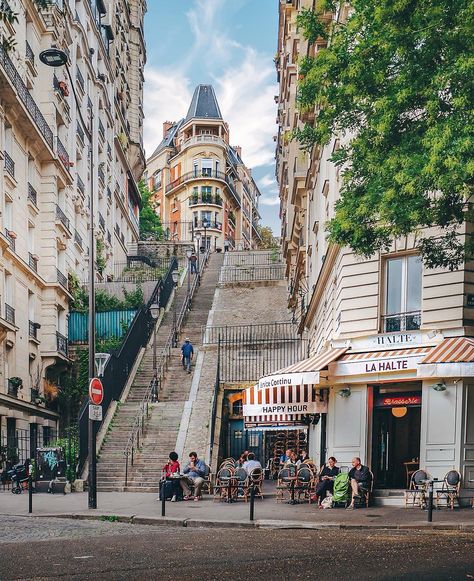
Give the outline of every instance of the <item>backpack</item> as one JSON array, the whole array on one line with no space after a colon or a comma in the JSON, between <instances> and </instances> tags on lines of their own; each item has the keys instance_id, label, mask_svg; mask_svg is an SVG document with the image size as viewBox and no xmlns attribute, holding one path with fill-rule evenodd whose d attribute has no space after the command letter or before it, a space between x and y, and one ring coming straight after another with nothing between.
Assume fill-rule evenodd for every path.
<instances>
[{"instance_id":1,"label":"backpack","mask_svg":"<svg viewBox=\"0 0 474 581\"><path fill-rule=\"evenodd\" d=\"M345 503L349 501L349 475L346 473L340 473L334 478L333 499L333 503Z\"/></svg>"},{"instance_id":2,"label":"backpack","mask_svg":"<svg viewBox=\"0 0 474 581\"><path fill-rule=\"evenodd\" d=\"M329 495L328 494L321 502L321 507L324 509L329 509L333 508L333 496Z\"/></svg>"}]
</instances>

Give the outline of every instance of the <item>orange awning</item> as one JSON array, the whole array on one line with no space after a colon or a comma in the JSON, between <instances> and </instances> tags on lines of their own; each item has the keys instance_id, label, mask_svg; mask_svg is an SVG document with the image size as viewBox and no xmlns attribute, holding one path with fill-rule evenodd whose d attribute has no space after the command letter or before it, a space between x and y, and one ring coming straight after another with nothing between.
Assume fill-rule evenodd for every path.
<instances>
[{"instance_id":1,"label":"orange awning","mask_svg":"<svg viewBox=\"0 0 474 581\"><path fill-rule=\"evenodd\" d=\"M440 344L432 349L426 357L422 360L421 364L444 363L470 363L474 362L474 339L466 337L456 337L454 338L444 339Z\"/></svg>"}]
</instances>

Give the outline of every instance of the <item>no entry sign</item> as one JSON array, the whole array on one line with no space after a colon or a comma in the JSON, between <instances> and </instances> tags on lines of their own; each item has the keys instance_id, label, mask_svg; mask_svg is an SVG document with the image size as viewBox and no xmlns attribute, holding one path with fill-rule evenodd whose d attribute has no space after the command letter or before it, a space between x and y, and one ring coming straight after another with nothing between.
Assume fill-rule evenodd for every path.
<instances>
[{"instance_id":1,"label":"no entry sign","mask_svg":"<svg viewBox=\"0 0 474 581\"><path fill-rule=\"evenodd\" d=\"M94 378L90 380L89 389L89 395L91 402L95 405L100 405L102 402L104 393L103 386L99 378Z\"/></svg>"}]
</instances>

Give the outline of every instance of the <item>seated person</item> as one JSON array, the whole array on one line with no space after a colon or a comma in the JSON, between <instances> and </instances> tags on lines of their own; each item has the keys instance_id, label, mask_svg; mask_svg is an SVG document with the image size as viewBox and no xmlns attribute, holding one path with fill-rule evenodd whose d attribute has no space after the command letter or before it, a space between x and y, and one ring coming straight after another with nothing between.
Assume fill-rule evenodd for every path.
<instances>
[{"instance_id":1,"label":"seated person","mask_svg":"<svg viewBox=\"0 0 474 581\"><path fill-rule=\"evenodd\" d=\"M248 475L249 474L255 469L257 468L262 469L262 466L260 462L255 459L255 454L251 452L248 455L247 460L242 466L246 471Z\"/></svg>"},{"instance_id":2,"label":"seated person","mask_svg":"<svg viewBox=\"0 0 474 581\"><path fill-rule=\"evenodd\" d=\"M162 470L163 474L163 481L170 480L172 475L180 473L180 465L178 461L178 454L175 452L171 452L169 455L169 459L167 463L163 466ZM169 498L168 494L172 495L171 501L175 502L181 491L179 483L179 480L174 480L167 483L168 484L164 484L166 497ZM161 500L159 496L157 500Z\"/></svg>"},{"instance_id":3,"label":"seated person","mask_svg":"<svg viewBox=\"0 0 474 581\"><path fill-rule=\"evenodd\" d=\"M180 465L178 461L178 454L175 452L171 452L169 455L169 459L167 463L163 467L164 477L169 478L173 474L180 474Z\"/></svg>"},{"instance_id":4,"label":"seated person","mask_svg":"<svg viewBox=\"0 0 474 581\"><path fill-rule=\"evenodd\" d=\"M304 463L309 460L309 456L307 451L305 450L301 450L299 456L299 461L302 463Z\"/></svg>"},{"instance_id":5,"label":"seated person","mask_svg":"<svg viewBox=\"0 0 474 581\"><path fill-rule=\"evenodd\" d=\"M240 456L237 462L238 466L241 467L242 467L247 460L249 453L248 451L244 451Z\"/></svg>"},{"instance_id":6,"label":"seated person","mask_svg":"<svg viewBox=\"0 0 474 581\"><path fill-rule=\"evenodd\" d=\"M349 476L352 494L351 504L346 508L350 509L354 509L355 498L359 498L364 495L370 488L372 476L368 467L361 464L361 459L355 456L352 460L352 464L353 468L349 471Z\"/></svg>"},{"instance_id":7,"label":"seated person","mask_svg":"<svg viewBox=\"0 0 474 581\"><path fill-rule=\"evenodd\" d=\"M291 451L289 448L285 453L280 456L280 463L284 465L286 462L290 460L290 457Z\"/></svg>"},{"instance_id":8,"label":"seated person","mask_svg":"<svg viewBox=\"0 0 474 581\"><path fill-rule=\"evenodd\" d=\"M333 457L329 457L327 465L325 465L321 472L319 476L319 481L316 486L316 495L320 504L321 500L325 498L328 492L333 493L334 483L334 478L340 473L340 468L336 466L337 460Z\"/></svg>"},{"instance_id":9,"label":"seated person","mask_svg":"<svg viewBox=\"0 0 474 581\"><path fill-rule=\"evenodd\" d=\"M188 477L180 480L180 484L185 496L184 495L184 500L189 500L191 493L190 485L194 485L195 492L194 496L194 500L197 501L201 499L201 490L204 483L207 472L207 467L203 460L198 459L196 451L189 454L190 461L182 472Z\"/></svg>"}]
</instances>

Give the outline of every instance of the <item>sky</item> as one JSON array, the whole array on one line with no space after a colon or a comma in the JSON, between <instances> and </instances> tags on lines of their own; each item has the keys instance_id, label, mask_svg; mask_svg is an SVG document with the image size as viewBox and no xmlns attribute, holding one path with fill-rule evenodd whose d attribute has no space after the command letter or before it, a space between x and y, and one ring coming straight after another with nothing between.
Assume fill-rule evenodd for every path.
<instances>
[{"instance_id":1,"label":"sky","mask_svg":"<svg viewBox=\"0 0 474 581\"><path fill-rule=\"evenodd\" d=\"M260 203L261 223L272 227L277 236L280 232L278 191L275 175L273 136L277 133L275 95L279 94L273 60L277 46L278 0L148 0L148 10L145 20L145 33L147 49L147 64L145 70L145 110L144 143L147 156L151 154L162 138L162 125L165 120L176 121L185 116L189 107L195 86L199 84L213 84L224 119L230 124L230 145L241 145L243 162L250 168L261 193Z\"/></svg>"}]
</instances>

